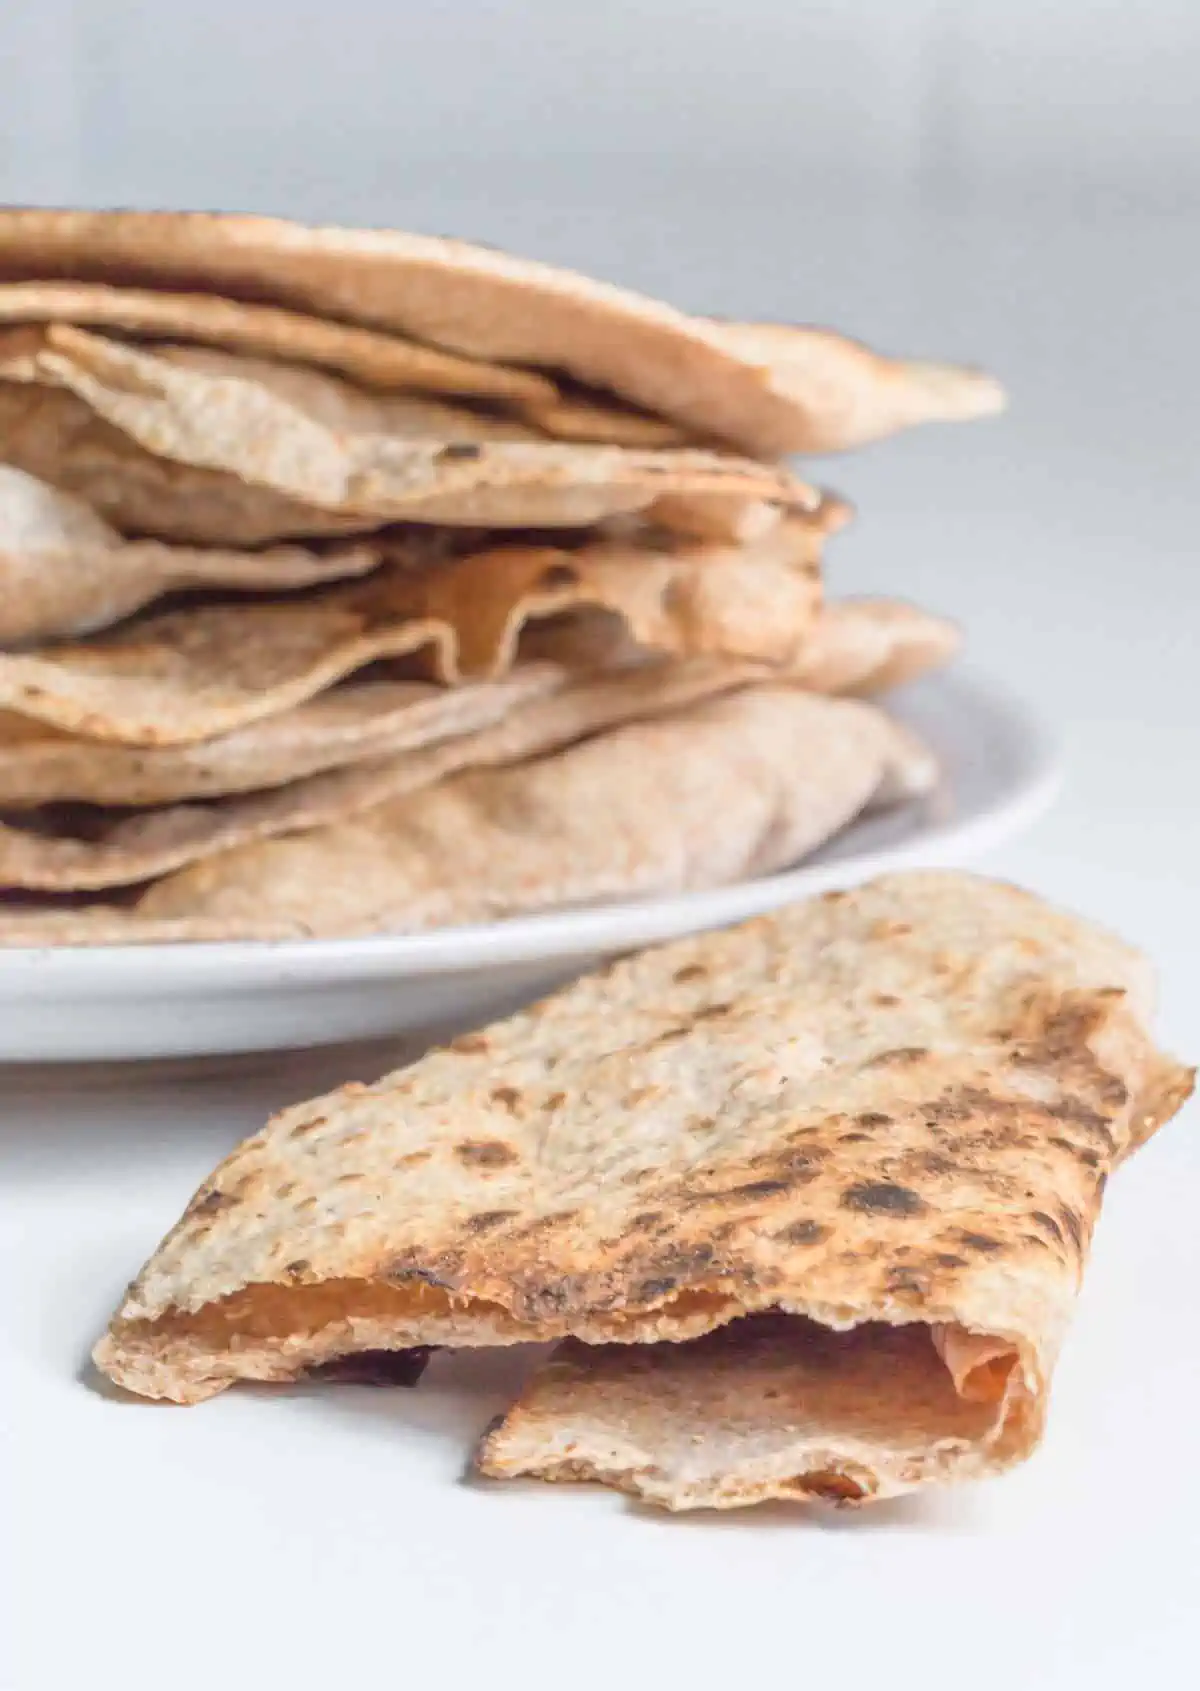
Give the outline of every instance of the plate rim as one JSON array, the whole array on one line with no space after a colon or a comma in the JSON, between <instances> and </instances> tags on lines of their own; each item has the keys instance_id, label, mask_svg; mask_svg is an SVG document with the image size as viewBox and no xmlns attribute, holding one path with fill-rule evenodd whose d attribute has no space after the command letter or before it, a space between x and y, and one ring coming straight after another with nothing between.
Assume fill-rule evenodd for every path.
<instances>
[{"instance_id":1,"label":"plate rim","mask_svg":"<svg viewBox=\"0 0 1200 1691\"><path fill-rule=\"evenodd\" d=\"M826 862L809 860L770 876L675 894L550 912L412 934L374 934L323 939L240 940L84 946L0 947L0 987L10 992L18 981L41 997L57 986L74 997L100 986L119 988L152 969L154 990L171 993L228 982L242 988L273 982L318 985L348 980L420 978L617 952L652 944L667 936L730 924L799 897L811 896L905 866L947 867L1032 824L1050 807L1062 784L1060 738L1026 700L984 668L960 662L913 685L972 694L1002 728L1019 771L1000 801L964 818L929 822L907 839ZM721 913L708 920L702 912L716 899Z\"/></svg>"}]
</instances>

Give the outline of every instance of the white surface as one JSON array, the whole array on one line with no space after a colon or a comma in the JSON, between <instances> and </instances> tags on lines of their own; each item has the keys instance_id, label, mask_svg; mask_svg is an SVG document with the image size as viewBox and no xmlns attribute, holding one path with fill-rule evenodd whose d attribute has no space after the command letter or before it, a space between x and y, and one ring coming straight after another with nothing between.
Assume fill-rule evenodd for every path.
<instances>
[{"instance_id":1,"label":"white surface","mask_svg":"<svg viewBox=\"0 0 1200 1691\"><path fill-rule=\"evenodd\" d=\"M412 215L411 197L432 189L438 217L449 218L456 195L498 205L518 193L553 202L592 197L598 182L618 178L626 201L652 180L690 172L693 193L750 191L766 177L809 198L818 184L834 195L959 194L971 188L1076 201L1200 202L1196 91L1200 68L1200 7L1187 0L745 0L707 7L692 0L609 0L595 7L562 0L459 0L439 6L399 0L265 0L227 0L8 0L0 14L0 194L11 198L312 208L328 215Z\"/></svg>"},{"instance_id":2,"label":"white surface","mask_svg":"<svg viewBox=\"0 0 1200 1691\"><path fill-rule=\"evenodd\" d=\"M9 1617L0 1630L0 1683L7 1691L357 1685L746 1688L810 1683L843 1691L1190 1691L1200 1677L1200 1467L1193 1448L1200 1389L1200 1121L1194 1105L1113 1181L1078 1319L1063 1356L1044 1451L1018 1474L928 1503L843 1520L788 1511L712 1522L645 1517L602 1493L460 1485L469 1443L511 1385L510 1360L440 1363L416 1393L238 1391L188 1412L107 1401L76 1376L125 1281L213 1163L276 1106L400 1060L397 1048L203 1065L2 1073L4 1400ZM975 660L1018 686L1066 735L1069 775L1062 800L1026 841L994 854L990 866L1107 921L1154 954L1163 976L1163 1040L1200 1057L1200 808L1196 796L1200 680L1195 460L1200 363L1193 297L1200 229L1181 220L1076 221L1060 216L815 207L797 191L720 199L710 181L655 209L630 177L632 204L480 197L423 219L590 264L716 309L831 318L894 347L977 355L1005 374L1016 399L1010 419L959 431L928 431L835 466L863 518L833 552L835 588L904 591L964 620Z\"/></svg>"},{"instance_id":3,"label":"white surface","mask_svg":"<svg viewBox=\"0 0 1200 1691\"><path fill-rule=\"evenodd\" d=\"M941 780L929 796L862 818L797 869L741 884L672 897L418 935L314 942L0 950L0 1061L170 1056L301 1047L412 1032L446 1020L481 1021L612 954L747 917L786 902L909 864L964 864L1031 823L1052 800L1061 774L1052 736L1003 685L963 669L924 680L894 696L889 706L937 754Z\"/></svg>"}]
</instances>

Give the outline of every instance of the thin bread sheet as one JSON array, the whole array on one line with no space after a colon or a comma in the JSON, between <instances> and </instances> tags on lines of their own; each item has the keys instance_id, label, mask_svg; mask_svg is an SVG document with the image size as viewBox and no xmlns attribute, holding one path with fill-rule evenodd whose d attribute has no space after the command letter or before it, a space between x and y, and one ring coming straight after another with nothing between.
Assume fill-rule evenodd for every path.
<instances>
[{"instance_id":1,"label":"thin bread sheet","mask_svg":"<svg viewBox=\"0 0 1200 1691\"><path fill-rule=\"evenodd\" d=\"M136 340L197 343L262 358L304 363L342 375L371 390L420 392L553 408L560 402L556 385L535 372L459 355L406 338L246 301L224 299L209 293L175 293L68 280L0 282L0 324L64 324L110 331Z\"/></svg>"},{"instance_id":2,"label":"thin bread sheet","mask_svg":"<svg viewBox=\"0 0 1200 1691\"><path fill-rule=\"evenodd\" d=\"M216 1168L133 1284L94 1356L109 1377L142 1395L195 1402L242 1378L284 1380L354 1351L574 1337L590 1344L648 1345L641 1381L619 1362L603 1438L638 1411L646 1464L621 1451L604 1477L676 1506L783 1494L869 1500L940 1480L999 1472L1034 1449L1109 1173L1188 1096L1194 1076L1158 1049L1150 1031L1154 985L1145 959L1107 934L1012 887L956 872L902 874L621 961L511 1018L463 1038L370 1086L354 1085L284 1111ZM567 1398L544 1393L484 1445L485 1467L511 1473L565 1454L557 1429L573 1411ZM798 1406L791 1444L758 1466L745 1442L772 1389ZM709 1427L741 1365L749 1383L741 1423ZM682 1430L714 1441L688 1464L677 1443ZM712 1355L675 1348L723 1328ZM589 1430L580 1473L603 1444ZM829 1332L813 1349L811 1323Z\"/></svg>"},{"instance_id":3,"label":"thin bread sheet","mask_svg":"<svg viewBox=\"0 0 1200 1691\"><path fill-rule=\"evenodd\" d=\"M166 805L281 787L320 772L413 750L487 727L527 700L555 690L566 681L566 672L554 664L520 663L504 677L447 688L435 683L386 677L351 679L291 708L221 736L190 744L159 747L137 747L83 739L12 714L0 715L0 809L17 811L66 802L125 807Z\"/></svg>"},{"instance_id":4,"label":"thin bread sheet","mask_svg":"<svg viewBox=\"0 0 1200 1691\"><path fill-rule=\"evenodd\" d=\"M329 769L400 751L480 727L533 692L561 682L565 671L586 674L625 667L646 658L630 641L627 624L613 613L581 612L554 618L525 630L520 649L529 660L493 682L470 682L449 690L429 683L387 680L350 681L228 733L191 744L144 747L87 739L13 713L0 713L0 809L23 810L70 800L98 805L141 806L211 798L275 786ZM959 647L955 626L912 605L881 600L826 602L788 676L813 691L870 696L946 664Z\"/></svg>"},{"instance_id":5,"label":"thin bread sheet","mask_svg":"<svg viewBox=\"0 0 1200 1691\"><path fill-rule=\"evenodd\" d=\"M65 278L215 294L280 305L302 312L399 333L476 358L566 372L586 385L613 392L642 409L671 419L698 436L719 438L758 456L824 449L828 436L817 398L798 385L793 367L781 375L774 365L777 349L739 343L725 325L706 321L613 285L460 241L388 231L315 228L262 217L192 213L13 209L0 213L0 275L15 279Z\"/></svg>"},{"instance_id":6,"label":"thin bread sheet","mask_svg":"<svg viewBox=\"0 0 1200 1691\"><path fill-rule=\"evenodd\" d=\"M717 326L726 343L749 360L761 360L778 392L791 398L809 419L805 452L836 452L859 447L913 426L931 422L970 421L995 414L1005 409L1006 397L999 381L982 371L954 364L887 357L852 339L828 329L769 323L728 323Z\"/></svg>"},{"instance_id":7,"label":"thin bread sheet","mask_svg":"<svg viewBox=\"0 0 1200 1691\"><path fill-rule=\"evenodd\" d=\"M759 684L664 715L629 722L530 761L467 772L337 823L241 846L202 860L150 886L131 908L93 907L3 915L0 942L8 945L131 943L216 939L264 939L408 931L497 920L531 912L679 892L768 872L804 857L872 802L890 802L928 789L936 770L927 750L875 709L855 701L830 701L784 687ZM516 714L481 738L510 758L524 729ZM542 714L561 735L564 709L561 695ZM671 665L662 684L677 690L688 678ZM416 757L453 760L458 742ZM711 670L700 676L709 695L715 690ZM362 769L343 772L345 781L359 781Z\"/></svg>"},{"instance_id":8,"label":"thin bread sheet","mask_svg":"<svg viewBox=\"0 0 1200 1691\"><path fill-rule=\"evenodd\" d=\"M983 1478L1007 1465L1015 1453L1004 1439L1002 1404L986 1392L962 1396L928 1325L867 1322L839 1331L795 1315L769 1314L742 1318L698 1339L676 1344L585 1346L569 1339L536 1371L510 1412L488 1431L477 1452L478 1469L492 1477L596 1482L668 1510L731 1509L772 1501L850 1505L895 1497L936 1481Z\"/></svg>"},{"instance_id":9,"label":"thin bread sheet","mask_svg":"<svg viewBox=\"0 0 1200 1691\"><path fill-rule=\"evenodd\" d=\"M898 687L946 665L961 648L961 633L955 624L906 601L866 599L825 600L787 670L789 678L815 692L868 697ZM627 622L608 612L584 611L530 626L522 638L522 652L529 657L555 662L570 668L615 667L638 659L638 651ZM0 789L5 778L0 755Z\"/></svg>"},{"instance_id":10,"label":"thin bread sheet","mask_svg":"<svg viewBox=\"0 0 1200 1691\"><path fill-rule=\"evenodd\" d=\"M24 827L0 823L0 888L51 891L84 891L134 885L236 848L341 821L423 789L463 769L500 766L523 761L623 721L656 714L725 690L753 676L746 666L704 660L640 668L611 677L579 682L555 692L540 687L513 710L472 733L459 734L385 758L358 762L265 791L205 804L171 805L114 820L103 812L88 812L82 833L78 823ZM327 873L336 883L343 871L331 854ZM232 875L241 859L226 863Z\"/></svg>"},{"instance_id":11,"label":"thin bread sheet","mask_svg":"<svg viewBox=\"0 0 1200 1691\"><path fill-rule=\"evenodd\" d=\"M432 677L445 682L494 678L511 667L524 626L587 605L616 613L636 646L685 656L708 653L761 661L787 662L801 651L820 608L819 538L799 519L787 522L744 553L706 544L676 545L652 532L618 541L583 542L576 550L513 546L447 558L438 531L418 531L395 543L395 560L365 581L333 586L299 600L189 606L147 615L136 623L85 641L52 646L35 653L0 653L0 707L80 736L125 744L176 745L203 740L279 713L375 660L418 654Z\"/></svg>"},{"instance_id":12,"label":"thin bread sheet","mask_svg":"<svg viewBox=\"0 0 1200 1691\"><path fill-rule=\"evenodd\" d=\"M383 557L380 546L367 542L333 544L320 550L291 545L254 552L177 546L151 541L126 541L84 503L9 465L0 465L0 647L12 647L85 634L112 625L172 591L196 589L271 593L367 574Z\"/></svg>"},{"instance_id":13,"label":"thin bread sheet","mask_svg":"<svg viewBox=\"0 0 1200 1691\"><path fill-rule=\"evenodd\" d=\"M526 425L416 395L370 394L326 372L238 358L209 349L133 347L68 325L0 330L0 448L8 462L82 497L123 531L209 544L254 545L298 535L364 530L397 520L473 526L579 526L619 512L658 507L669 526L688 526L688 500L696 497L707 526L726 513L733 533L743 510L770 501L813 506L817 496L782 469L711 451L550 443Z\"/></svg>"}]
</instances>

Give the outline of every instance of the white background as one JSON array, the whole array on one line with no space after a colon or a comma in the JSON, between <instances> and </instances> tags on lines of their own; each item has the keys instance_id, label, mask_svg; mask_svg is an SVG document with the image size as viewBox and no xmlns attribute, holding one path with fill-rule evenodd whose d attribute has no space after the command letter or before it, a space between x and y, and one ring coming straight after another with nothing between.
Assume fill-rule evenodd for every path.
<instances>
[{"instance_id":1,"label":"white background","mask_svg":"<svg viewBox=\"0 0 1200 1691\"><path fill-rule=\"evenodd\" d=\"M768 4L402 4L9 0L0 14L0 195L21 200L225 205L412 223L575 263L716 312L832 321L891 349L979 358L1009 382L1014 410L995 425L923 433L825 468L862 512L831 558L833 586L903 592L963 619L976 659L1010 678L1064 732L1070 779L1056 813L994 866L1117 925L1160 962L1167 1042L1200 1057L1200 651L1200 404L1200 6L1193 1ZM652 1520L603 1495L473 1489L457 1483L465 1448L504 1390L507 1364L470 1363L411 1395L236 1393L190 1413L116 1404L75 1377L122 1284L214 1160L276 1105L394 1058L377 1052L199 1069L1 1075L6 1329L8 1622L0 1649L2 1691L351 1683L916 1686L984 1691L1182 1690L1200 1682L1200 1475L1193 1450L1200 1388L1200 1157L1194 1108L1114 1182L1042 1455L1013 1478L934 1503L834 1524L789 1512L704 1524Z\"/></svg>"},{"instance_id":2,"label":"white background","mask_svg":"<svg viewBox=\"0 0 1200 1691\"><path fill-rule=\"evenodd\" d=\"M501 206L512 190L646 197L660 181L689 176L694 189L760 185L805 204L823 192L961 199L985 191L1178 207L1200 201L1195 109L1200 75L1200 10L1192 0L752 0L602 0L336 0L5 0L0 25L0 193L8 198L259 206L320 214L404 217L412 206L479 197Z\"/></svg>"}]
</instances>

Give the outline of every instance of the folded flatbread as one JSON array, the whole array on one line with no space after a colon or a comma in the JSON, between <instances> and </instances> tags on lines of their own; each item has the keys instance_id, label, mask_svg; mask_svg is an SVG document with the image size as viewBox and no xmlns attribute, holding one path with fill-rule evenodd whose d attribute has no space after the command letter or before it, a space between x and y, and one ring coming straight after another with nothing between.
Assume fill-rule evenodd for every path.
<instances>
[{"instance_id":1,"label":"folded flatbread","mask_svg":"<svg viewBox=\"0 0 1200 1691\"><path fill-rule=\"evenodd\" d=\"M503 919L536 911L681 892L771 872L801 859L872 803L887 803L928 790L937 772L928 751L880 712L860 702L827 700L786 687L761 684L654 719L633 721L528 762L470 771L334 823L221 851L148 887L130 910L100 906L0 916L0 943L9 945L131 943L217 939L264 939L406 931ZM600 724L594 692L589 724L587 698L550 700L539 718L547 733L563 731L563 709L571 708L575 733ZM495 760L510 756L531 731L514 716L485 734ZM315 780L344 796L373 779L361 767ZM459 742L414 757L452 764ZM385 777L398 793L413 765ZM662 688L679 688L682 678L675 668L664 673ZM140 843L156 829L150 816Z\"/></svg>"},{"instance_id":2,"label":"folded flatbread","mask_svg":"<svg viewBox=\"0 0 1200 1691\"><path fill-rule=\"evenodd\" d=\"M635 1357L572 1351L484 1447L485 1468L597 1476L674 1506L815 1495L864 1500L1007 1467L1033 1449L1109 1172L1181 1105L1193 1076L1157 1049L1149 1030L1153 986L1145 960L1115 939L1017 889L957 872L900 874L619 962L535 1006L384 1078L285 1110L216 1169L139 1276L94 1355L109 1376L141 1394L195 1402L239 1378L283 1379L355 1350L561 1338L644 1347Z\"/></svg>"},{"instance_id":3,"label":"folded flatbread","mask_svg":"<svg viewBox=\"0 0 1200 1691\"><path fill-rule=\"evenodd\" d=\"M824 602L804 642L787 668L788 678L816 692L866 697L900 686L948 663L961 647L961 635L955 624L904 601L862 598ZM521 650L524 657L548 660L573 669L617 667L638 659L638 648L630 635L628 623L609 612L586 611L530 625L522 635ZM0 749L0 791L5 781L3 755Z\"/></svg>"},{"instance_id":4,"label":"folded flatbread","mask_svg":"<svg viewBox=\"0 0 1200 1691\"><path fill-rule=\"evenodd\" d=\"M84 503L8 465L0 464L0 648L81 635L114 624L169 592L186 589L273 593L369 573L384 554L373 542L333 544L320 551L294 545L253 552L174 546L152 541L126 541Z\"/></svg>"},{"instance_id":5,"label":"folded flatbread","mask_svg":"<svg viewBox=\"0 0 1200 1691\"><path fill-rule=\"evenodd\" d=\"M478 728L381 758L361 761L260 792L204 804L178 804L124 817L101 811L70 812L65 819L40 816L30 825L0 824L0 888L51 891L83 891L135 885L240 846L342 821L417 792L464 769L499 767L520 762L622 722L655 715L728 690L755 677L755 667L702 658L671 665L647 666L554 689L566 678L547 664L515 671L529 695ZM220 877L244 874L244 859L227 860ZM327 858L327 874L336 883L342 871L332 851ZM270 921L276 913L265 908L261 914Z\"/></svg>"},{"instance_id":6,"label":"folded flatbread","mask_svg":"<svg viewBox=\"0 0 1200 1691\"><path fill-rule=\"evenodd\" d=\"M828 603L790 672L815 692L868 696L900 687L948 663L961 647L961 633L955 624L906 602L864 597Z\"/></svg>"},{"instance_id":7,"label":"folded flatbread","mask_svg":"<svg viewBox=\"0 0 1200 1691\"><path fill-rule=\"evenodd\" d=\"M816 495L780 468L724 454L687 448L658 450L552 442L530 425L414 394L369 393L324 370L255 360L202 347L137 347L69 326L52 325L0 330L0 451L6 461L83 498L123 531L204 544L255 545L295 536L365 530L398 521L501 527L583 525L617 513L654 508L667 526L714 531L737 535L764 500L812 506Z\"/></svg>"},{"instance_id":8,"label":"folded flatbread","mask_svg":"<svg viewBox=\"0 0 1200 1691\"><path fill-rule=\"evenodd\" d=\"M200 293L181 293L112 286L96 282L36 281L0 283L0 324L12 325L32 323L63 324L112 331L135 340L196 343L256 357L306 364L342 375L370 390L419 392L552 409L560 403L559 389L547 378L534 372L455 354L408 338L250 302Z\"/></svg>"},{"instance_id":9,"label":"folded flatbread","mask_svg":"<svg viewBox=\"0 0 1200 1691\"><path fill-rule=\"evenodd\" d=\"M705 437L692 428L537 372L454 353L405 337L241 300L74 281L0 282L0 324L61 323L112 331L137 340L197 343L257 357L307 364L344 376L371 390L419 392L500 403L554 438L638 447L685 445ZM720 324L722 340L737 356L768 366L780 393L791 396L805 421L804 451L827 451L857 445L917 422L974 418L1002 408L1003 394L992 378L958 366L886 358L831 331L774 324Z\"/></svg>"},{"instance_id":10,"label":"folded flatbread","mask_svg":"<svg viewBox=\"0 0 1200 1691\"><path fill-rule=\"evenodd\" d=\"M598 1482L671 1510L736 1508L776 1499L851 1504L902 1495L926 1483L986 1476L1025 1454L1032 1432L1027 1409L1005 1424L1002 1387L1011 1362L1011 1347L1002 1343L994 1382L986 1369L990 1355L971 1340L967 1375L952 1373L945 1328L869 1320L841 1330L790 1313L746 1316L697 1339L679 1343L589 1346L566 1340L534 1374L511 1411L488 1430L477 1451L478 1469L491 1477Z\"/></svg>"},{"instance_id":11,"label":"folded flatbread","mask_svg":"<svg viewBox=\"0 0 1200 1691\"><path fill-rule=\"evenodd\" d=\"M233 605L193 605L148 615L133 626L35 652L0 654L0 707L83 737L143 745L182 745L228 732L291 707L377 659L421 655L421 667L441 682L495 678L510 669L525 625L588 605L613 612L634 648L683 656L706 654L784 665L800 660L820 606L819 533L795 517L741 550L718 543L680 544L652 529L617 540L585 541L574 549L509 546L447 558L438 531L416 530L395 543L393 562L366 581L335 586L303 598Z\"/></svg>"},{"instance_id":12,"label":"folded flatbread","mask_svg":"<svg viewBox=\"0 0 1200 1691\"><path fill-rule=\"evenodd\" d=\"M743 358L758 361L771 371L774 387L807 411L813 420L813 443L803 450L833 452L861 446L911 426L934 421L967 421L1003 411L1007 399L998 381L981 371L933 361L889 358L852 339L827 329L770 323L724 323L716 326L723 339Z\"/></svg>"},{"instance_id":13,"label":"folded flatbread","mask_svg":"<svg viewBox=\"0 0 1200 1691\"><path fill-rule=\"evenodd\" d=\"M128 746L80 738L13 714L0 714L0 809L21 810L70 801L110 806L141 807L220 797L280 787L328 770L411 751L486 728L526 701L553 691L566 681L566 672L554 664L521 663L502 678L447 688L433 683L384 677L349 680L295 706L224 735L191 744L157 747Z\"/></svg>"},{"instance_id":14,"label":"folded flatbread","mask_svg":"<svg viewBox=\"0 0 1200 1691\"><path fill-rule=\"evenodd\" d=\"M584 384L618 394L635 406L673 420L697 436L720 438L759 456L847 445L844 408L838 400L832 438L825 411L829 388L819 380L809 392L801 379L804 367L790 351L781 370L775 366L776 346L740 341L727 325L712 323L611 285L457 240L384 231L313 228L261 217L184 213L12 210L0 213L0 276L16 279L60 278L219 294L398 333L476 358L566 372ZM997 385L965 371L967 395L954 415L980 414L998 407ZM882 403L892 405L893 382L884 367ZM881 432L867 412L868 438Z\"/></svg>"},{"instance_id":15,"label":"folded flatbread","mask_svg":"<svg viewBox=\"0 0 1200 1691\"><path fill-rule=\"evenodd\" d=\"M0 809L21 810L67 801L120 806L162 805L277 787L329 769L391 755L482 728L528 698L561 684L567 669L587 674L625 667L644 658L629 641L627 626L611 613L582 613L552 619L524 635L523 649L550 662L522 662L493 682L469 682L451 689L419 681L352 680L231 732L191 744L144 747L87 739L12 713L0 713ZM826 603L788 677L813 691L869 696L946 663L959 646L954 626L913 606L881 600Z\"/></svg>"}]
</instances>

